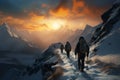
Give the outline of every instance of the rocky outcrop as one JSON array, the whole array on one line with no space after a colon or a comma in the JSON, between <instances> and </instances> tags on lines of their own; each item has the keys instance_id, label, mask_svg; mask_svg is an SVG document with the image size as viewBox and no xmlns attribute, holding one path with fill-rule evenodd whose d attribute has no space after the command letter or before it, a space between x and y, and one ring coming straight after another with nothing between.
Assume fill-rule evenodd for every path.
<instances>
[{"instance_id":1,"label":"rocky outcrop","mask_svg":"<svg viewBox=\"0 0 120 80\"><path fill-rule=\"evenodd\" d=\"M94 44L95 43L96 43L105 36L110 33L110 32L113 28L114 24L118 22L120 19L120 3L115 3L112 7L112 8L105 12L101 17L103 21L101 25L100 26L95 29L97 30L95 30L90 42Z\"/></svg>"}]
</instances>

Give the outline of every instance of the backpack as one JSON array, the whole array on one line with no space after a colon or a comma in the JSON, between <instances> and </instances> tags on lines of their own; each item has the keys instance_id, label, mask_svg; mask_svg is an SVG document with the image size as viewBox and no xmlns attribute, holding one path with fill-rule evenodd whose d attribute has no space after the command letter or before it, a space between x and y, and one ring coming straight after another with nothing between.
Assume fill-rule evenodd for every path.
<instances>
[{"instance_id":1,"label":"backpack","mask_svg":"<svg viewBox=\"0 0 120 80\"><path fill-rule=\"evenodd\" d=\"M87 46L84 42L81 46L80 44L80 49L79 49L81 53L85 53L87 50Z\"/></svg>"}]
</instances>

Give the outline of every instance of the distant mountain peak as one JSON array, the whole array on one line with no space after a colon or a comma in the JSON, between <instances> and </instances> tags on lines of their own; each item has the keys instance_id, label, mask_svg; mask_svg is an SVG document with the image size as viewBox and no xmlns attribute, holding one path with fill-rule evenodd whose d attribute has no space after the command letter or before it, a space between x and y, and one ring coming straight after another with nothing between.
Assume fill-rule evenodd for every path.
<instances>
[{"instance_id":1,"label":"distant mountain peak","mask_svg":"<svg viewBox=\"0 0 120 80\"><path fill-rule=\"evenodd\" d=\"M8 26L7 23L2 23L2 25L0 25L0 30L5 29L3 30L8 30Z\"/></svg>"},{"instance_id":2,"label":"distant mountain peak","mask_svg":"<svg viewBox=\"0 0 120 80\"><path fill-rule=\"evenodd\" d=\"M0 30L2 33L3 35L3 33L8 35L12 37L17 37L18 39L18 35L17 35L13 32L12 28L10 28L8 24L5 22L1 25L0 26Z\"/></svg>"},{"instance_id":3,"label":"distant mountain peak","mask_svg":"<svg viewBox=\"0 0 120 80\"><path fill-rule=\"evenodd\" d=\"M91 28L93 27L87 24L84 29L82 33L82 35L84 35L89 32L89 30L93 29Z\"/></svg>"},{"instance_id":4,"label":"distant mountain peak","mask_svg":"<svg viewBox=\"0 0 120 80\"><path fill-rule=\"evenodd\" d=\"M0 51L7 51L16 52L14 51L29 53L38 53L40 50L35 47L26 41L16 35L12 29L13 29L13 27L9 27L7 23L2 23L4 24L0 25L0 42L1 40L0 45Z\"/></svg>"},{"instance_id":5,"label":"distant mountain peak","mask_svg":"<svg viewBox=\"0 0 120 80\"><path fill-rule=\"evenodd\" d=\"M88 24L86 24L85 28L89 27L88 28L90 27L91 29L92 26Z\"/></svg>"},{"instance_id":6,"label":"distant mountain peak","mask_svg":"<svg viewBox=\"0 0 120 80\"><path fill-rule=\"evenodd\" d=\"M1 37L3 34L5 38L5 36L10 36L9 32L10 32L7 24L6 23L2 23L4 24L0 25L0 33Z\"/></svg>"}]
</instances>

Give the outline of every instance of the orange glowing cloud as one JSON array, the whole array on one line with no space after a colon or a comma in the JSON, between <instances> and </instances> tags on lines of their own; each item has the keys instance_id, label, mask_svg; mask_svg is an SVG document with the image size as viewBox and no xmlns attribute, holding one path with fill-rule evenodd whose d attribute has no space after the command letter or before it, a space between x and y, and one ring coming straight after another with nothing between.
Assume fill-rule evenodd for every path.
<instances>
[{"instance_id":1,"label":"orange glowing cloud","mask_svg":"<svg viewBox=\"0 0 120 80\"><path fill-rule=\"evenodd\" d=\"M30 13L31 17L32 18L27 19L23 19L15 18L11 16L8 16L2 19L2 22L7 22L10 26L15 28L19 30L23 29L21 30L35 31L45 30L48 29L47 25L41 22L44 20L44 16L38 16L32 13Z\"/></svg>"},{"instance_id":2,"label":"orange glowing cloud","mask_svg":"<svg viewBox=\"0 0 120 80\"><path fill-rule=\"evenodd\" d=\"M98 8L90 7L87 6L84 0L73 0L72 4L73 2L72 6L71 4L72 8L66 7L67 3L66 5L67 1L66 3L67 0L64 1L62 0L63 2L60 3L55 9L56 10L50 10L50 12L49 12L51 16L61 18L63 18L68 19L66 18L73 19L78 19L83 18L81 19L86 18L89 20L91 19L91 21L94 20L92 21L96 20L95 21L97 20L99 23L100 19L100 16L103 12L104 10Z\"/></svg>"},{"instance_id":3,"label":"orange glowing cloud","mask_svg":"<svg viewBox=\"0 0 120 80\"><path fill-rule=\"evenodd\" d=\"M79 1L73 0L73 8L72 9L74 13L78 13L82 11L85 6L84 2L83 1Z\"/></svg>"},{"instance_id":4,"label":"orange glowing cloud","mask_svg":"<svg viewBox=\"0 0 120 80\"><path fill-rule=\"evenodd\" d=\"M51 10L50 13L51 16L59 17L64 18L68 16L69 16L70 11L69 10L69 9L64 8L60 8L56 11Z\"/></svg>"},{"instance_id":5,"label":"orange glowing cloud","mask_svg":"<svg viewBox=\"0 0 120 80\"><path fill-rule=\"evenodd\" d=\"M11 16L5 16L5 19L3 16L3 21L6 22L7 22L12 26L22 29L28 29L29 31L40 30L40 31L43 30L50 30L54 27L52 26L58 26L56 23L61 23L62 21L62 25L60 24L59 26L67 26L65 25L70 26L65 28L72 29L74 26L74 29L81 28L79 29L83 29L86 24L94 25L98 23L100 20L100 16L103 12L105 10L101 8L89 7L87 6L84 0L72 0L72 4L70 5L68 5L68 1L70 0L61 0L59 4L55 8L49 8L47 16L45 15L40 15L38 10L38 12L30 11L28 14L29 18L22 19L13 17ZM44 8L48 8L48 6L50 7L50 5L44 4L44 2L41 6L44 10ZM61 19L61 21L56 22L57 20L57 19ZM3 15L1 12L0 15ZM54 19L55 17L56 19ZM66 21L68 22L65 22Z\"/></svg>"}]
</instances>

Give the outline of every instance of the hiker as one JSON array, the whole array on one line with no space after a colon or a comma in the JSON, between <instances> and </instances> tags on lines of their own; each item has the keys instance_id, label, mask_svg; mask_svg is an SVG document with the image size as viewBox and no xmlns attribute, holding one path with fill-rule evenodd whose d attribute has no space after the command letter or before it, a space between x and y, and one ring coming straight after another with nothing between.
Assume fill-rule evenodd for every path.
<instances>
[{"instance_id":1,"label":"hiker","mask_svg":"<svg viewBox=\"0 0 120 80\"><path fill-rule=\"evenodd\" d=\"M71 46L69 42L67 41L65 47L65 51L67 52L67 56L69 59L69 55L71 50Z\"/></svg>"},{"instance_id":2,"label":"hiker","mask_svg":"<svg viewBox=\"0 0 120 80\"><path fill-rule=\"evenodd\" d=\"M62 43L60 47L61 53L63 53L64 45Z\"/></svg>"},{"instance_id":3,"label":"hiker","mask_svg":"<svg viewBox=\"0 0 120 80\"><path fill-rule=\"evenodd\" d=\"M88 60L89 52L89 47L85 39L83 38L85 37L80 37L75 49L75 55L78 54L78 67L81 72L85 71L84 70L84 66L85 56L86 58L86 55Z\"/></svg>"}]
</instances>

